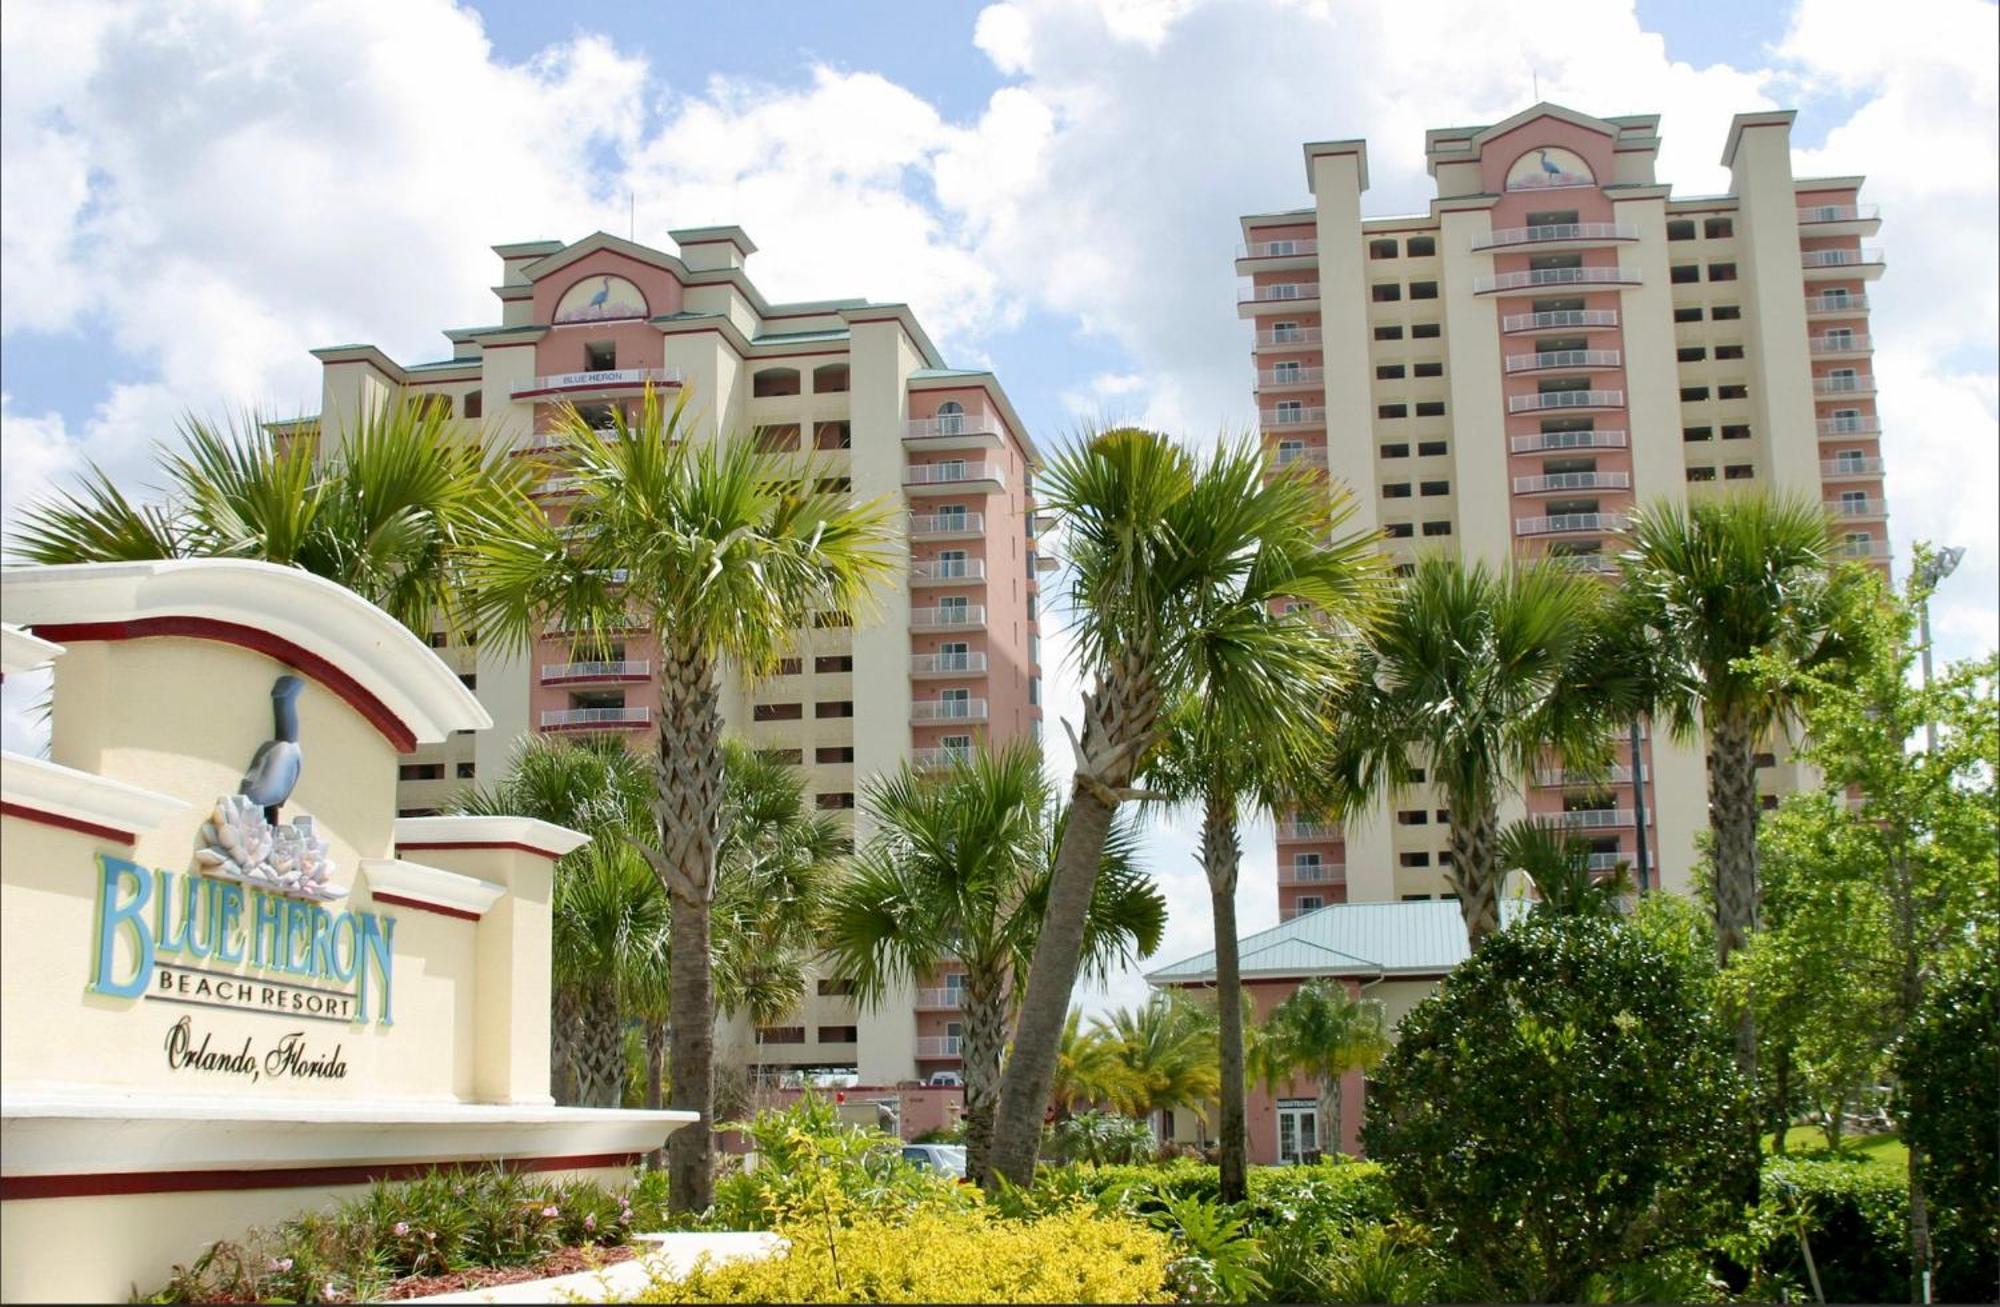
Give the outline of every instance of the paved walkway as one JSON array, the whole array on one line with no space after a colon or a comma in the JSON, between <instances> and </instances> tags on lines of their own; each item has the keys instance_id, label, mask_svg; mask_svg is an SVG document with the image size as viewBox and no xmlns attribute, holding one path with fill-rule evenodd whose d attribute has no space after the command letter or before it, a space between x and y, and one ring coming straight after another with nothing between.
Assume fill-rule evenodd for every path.
<instances>
[{"instance_id":1,"label":"paved walkway","mask_svg":"<svg viewBox=\"0 0 2000 1307\"><path fill-rule=\"evenodd\" d=\"M704 1253L717 1262L769 1255L783 1245L777 1235L761 1232L735 1232L719 1233L675 1232L636 1235L633 1242L656 1245L657 1250L600 1270L405 1300L411 1303L535 1304L571 1302L598 1303L631 1298L642 1291L656 1274L681 1275Z\"/></svg>"}]
</instances>

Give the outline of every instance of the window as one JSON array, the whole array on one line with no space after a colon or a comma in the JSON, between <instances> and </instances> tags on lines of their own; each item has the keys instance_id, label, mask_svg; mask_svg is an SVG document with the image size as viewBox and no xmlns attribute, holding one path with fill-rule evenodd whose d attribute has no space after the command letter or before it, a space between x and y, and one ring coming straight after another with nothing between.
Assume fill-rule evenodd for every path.
<instances>
[{"instance_id":1,"label":"window","mask_svg":"<svg viewBox=\"0 0 2000 1307\"><path fill-rule=\"evenodd\" d=\"M1741 320L1741 306L1729 305L1717 305L1710 308L1710 319L1716 321Z\"/></svg>"},{"instance_id":2,"label":"window","mask_svg":"<svg viewBox=\"0 0 2000 1307\"><path fill-rule=\"evenodd\" d=\"M1435 323L1419 323L1412 326L1410 334L1413 339L1432 339L1441 337L1441 324Z\"/></svg>"},{"instance_id":3,"label":"window","mask_svg":"<svg viewBox=\"0 0 2000 1307\"><path fill-rule=\"evenodd\" d=\"M1377 239L1369 242L1369 254L1371 259L1392 259L1397 257L1398 249L1397 242L1393 239Z\"/></svg>"},{"instance_id":4,"label":"window","mask_svg":"<svg viewBox=\"0 0 2000 1307\"><path fill-rule=\"evenodd\" d=\"M1399 853L1399 865L1409 868L1427 867L1431 865L1431 858L1429 852L1418 851Z\"/></svg>"},{"instance_id":5,"label":"window","mask_svg":"<svg viewBox=\"0 0 2000 1307\"><path fill-rule=\"evenodd\" d=\"M1708 281L1713 282L1729 282L1737 279L1737 265L1733 262L1712 262L1708 268Z\"/></svg>"},{"instance_id":6,"label":"window","mask_svg":"<svg viewBox=\"0 0 2000 1307\"><path fill-rule=\"evenodd\" d=\"M1724 474L1726 480L1739 480L1754 479L1755 472L1754 465L1748 464L1725 465Z\"/></svg>"},{"instance_id":7,"label":"window","mask_svg":"<svg viewBox=\"0 0 2000 1307\"><path fill-rule=\"evenodd\" d=\"M1714 434L1713 428L1708 426L1684 427L1683 436L1685 442L1705 442L1711 440Z\"/></svg>"},{"instance_id":8,"label":"window","mask_svg":"<svg viewBox=\"0 0 2000 1307\"><path fill-rule=\"evenodd\" d=\"M1421 362L1415 364L1412 370L1414 376L1418 378L1432 378L1443 377L1443 362Z\"/></svg>"},{"instance_id":9,"label":"window","mask_svg":"<svg viewBox=\"0 0 2000 1307\"><path fill-rule=\"evenodd\" d=\"M834 765L854 762L854 746L822 746L815 749L815 762L819 764Z\"/></svg>"},{"instance_id":10,"label":"window","mask_svg":"<svg viewBox=\"0 0 2000 1307\"><path fill-rule=\"evenodd\" d=\"M757 371L753 377L753 397L770 397L799 395L801 387L800 372L794 368L768 368Z\"/></svg>"},{"instance_id":11,"label":"window","mask_svg":"<svg viewBox=\"0 0 2000 1307\"><path fill-rule=\"evenodd\" d=\"M1405 376L1405 367L1400 364L1378 365L1375 370L1375 377L1379 380L1400 379Z\"/></svg>"},{"instance_id":12,"label":"window","mask_svg":"<svg viewBox=\"0 0 2000 1307\"><path fill-rule=\"evenodd\" d=\"M1402 810L1398 812L1397 817L1398 824L1408 826L1429 825L1430 815L1429 810L1417 809L1415 810Z\"/></svg>"},{"instance_id":13,"label":"window","mask_svg":"<svg viewBox=\"0 0 2000 1307\"><path fill-rule=\"evenodd\" d=\"M462 400L462 415L467 418L480 418L483 413L483 391L474 390L465 393Z\"/></svg>"},{"instance_id":14,"label":"window","mask_svg":"<svg viewBox=\"0 0 2000 1307\"><path fill-rule=\"evenodd\" d=\"M1415 300L1432 300L1438 298L1438 287L1436 281L1410 282L1410 299Z\"/></svg>"},{"instance_id":15,"label":"window","mask_svg":"<svg viewBox=\"0 0 2000 1307\"><path fill-rule=\"evenodd\" d=\"M1681 402L1696 402L1708 400L1709 395L1709 388L1705 386L1682 387L1679 393Z\"/></svg>"},{"instance_id":16,"label":"window","mask_svg":"<svg viewBox=\"0 0 2000 1307\"><path fill-rule=\"evenodd\" d=\"M858 1027L853 1025L839 1026L819 1026L816 1031L817 1042L823 1044L850 1044L858 1042Z\"/></svg>"},{"instance_id":17,"label":"window","mask_svg":"<svg viewBox=\"0 0 2000 1307\"><path fill-rule=\"evenodd\" d=\"M1670 282L1674 284L1686 284L1698 282L1700 277L1700 265L1688 264L1686 265L1673 265L1670 269Z\"/></svg>"},{"instance_id":18,"label":"window","mask_svg":"<svg viewBox=\"0 0 2000 1307\"><path fill-rule=\"evenodd\" d=\"M1394 283L1378 283L1371 288L1371 297L1373 301L1379 303L1400 301L1402 297L1401 285Z\"/></svg>"},{"instance_id":19,"label":"window","mask_svg":"<svg viewBox=\"0 0 2000 1307\"><path fill-rule=\"evenodd\" d=\"M1726 217L1707 218L1703 223L1705 239L1719 239L1728 238L1733 235L1733 221Z\"/></svg>"},{"instance_id":20,"label":"window","mask_svg":"<svg viewBox=\"0 0 2000 1307\"><path fill-rule=\"evenodd\" d=\"M833 674L851 672L853 668L853 655L821 655L814 658L814 671L818 674Z\"/></svg>"},{"instance_id":21,"label":"window","mask_svg":"<svg viewBox=\"0 0 2000 1307\"><path fill-rule=\"evenodd\" d=\"M1699 306L1683 306L1674 308L1673 315L1673 320L1677 323L1699 322L1703 320L1703 309Z\"/></svg>"},{"instance_id":22,"label":"window","mask_svg":"<svg viewBox=\"0 0 2000 1307\"><path fill-rule=\"evenodd\" d=\"M593 342L584 344L584 371L590 372L615 370L617 367L615 342Z\"/></svg>"},{"instance_id":23,"label":"window","mask_svg":"<svg viewBox=\"0 0 2000 1307\"><path fill-rule=\"evenodd\" d=\"M1406 243L1405 253L1409 257L1431 257L1436 255L1436 241L1434 237L1426 236L1411 237Z\"/></svg>"},{"instance_id":24,"label":"window","mask_svg":"<svg viewBox=\"0 0 2000 1307\"><path fill-rule=\"evenodd\" d=\"M1749 439L1751 434L1751 428L1746 424L1728 424L1721 427L1721 437L1725 440L1736 440Z\"/></svg>"},{"instance_id":25,"label":"window","mask_svg":"<svg viewBox=\"0 0 2000 1307\"><path fill-rule=\"evenodd\" d=\"M426 642L433 650L447 647L447 634L433 631L427 635Z\"/></svg>"},{"instance_id":26,"label":"window","mask_svg":"<svg viewBox=\"0 0 2000 1307\"><path fill-rule=\"evenodd\" d=\"M834 393L843 393L849 391L850 373L849 365L845 363L830 363L815 368L813 374L813 390L815 394Z\"/></svg>"},{"instance_id":27,"label":"window","mask_svg":"<svg viewBox=\"0 0 2000 1307\"><path fill-rule=\"evenodd\" d=\"M815 493L822 494L843 494L851 491L851 478L845 476L820 478L816 479L814 485Z\"/></svg>"},{"instance_id":28,"label":"window","mask_svg":"<svg viewBox=\"0 0 2000 1307\"><path fill-rule=\"evenodd\" d=\"M1297 361L1283 361L1273 364L1273 381L1280 384L1296 383L1300 378L1302 365Z\"/></svg>"},{"instance_id":29,"label":"window","mask_svg":"<svg viewBox=\"0 0 2000 1307\"><path fill-rule=\"evenodd\" d=\"M1421 784L1425 783L1427 778L1425 769L1421 768L1410 768L1408 780L1412 784Z\"/></svg>"},{"instance_id":30,"label":"window","mask_svg":"<svg viewBox=\"0 0 2000 1307\"><path fill-rule=\"evenodd\" d=\"M1717 387L1717 397L1721 400L1737 400L1748 399L1748 389L1747 384L1724 384Z\"/></svg>"},{"instance_id":31,"label":"window","mask_svg":"<svg viewBox=\"0 0 2000 1307\"><path fill-rule=\"evenodd\" d=\"M465 687L469 690L477 690L477 677L476 673L460 673L458 678Z\"/></svg>"},{"instance_id":32,"label":"window","mask_svg":"<svg viewBox=\"0 0 2000 1307\"><path fill-rule=\"evenodd\" d=\"M765 761L779 765L801 765L803 760L802 749L767 748L756 751L758 757Z\"/></svg>"},{"instance_id":33,"label":"window","mask_svg":"<svg viewBox=\"0 0 2000 1307\"><path fill-rule=\"evenodd\" d=\"M1386 404L1378 406L1377 413L1378 419L1399 419L1408 416L1408 406L1404 404Z\"/></svg>"},{"instance_id":34,"label":"window","mask_svg":"<svg viewBox=\"0 0 2000 1307\"><path fill-rule=\"evenodd\" d=\"M1383 529L1385 537L1393 539L1413 538L1414 534L1414 524L1406 522L1388 523Z\"/></svg>"},{"instance_id":35,"label":"window","mask_svg":"<svg viewBox=\"0 0 2000 1307\"><path fill-rule=\"evenodd\" d=\"M467 780L476 778L476 764L471 762L461 762L456 765L456 775L457 779Z\"/></svg>"},{"instance_id":36,"label":"window","mask_svg":"<svg viewBox=\"0 0 2000 1307\"><path fill-rule=\"evenodd\" d=\"M794 657L780 659L775 675L780 676L792 676L801 674L803 670L802 659Z\"/></svg>"},{"instance_id":37,"label":"window","mask_svg":"<svg viewBox=\"0 0 2000 1307\"><path fill-rule=\"evenodd\" d=\"M1448 824L1450 819L1449 810L1440 808L1434 811L1436 819L1439 824Z\"/></svg>"},{"instance_id":38,"label":"window","mask_svg":"<svg viewBox=\"0 0 2000 1307\"><path fill-rule=\"evenodd\" d=\"M819 422L815 425L814 448L823 451L833 451L850 449L852 444L851 433L851 423L846 421Z\"/></svg>"},{"instance_id":39,"label":"window","mask_svg":"<svg viewBox=\"0 0 2000 1307\"><path fill-rule=\"evenodd\" d=\"M1295 1164L1321 1152L1318 1136L1317 1103L1311 1099L1282 1099L1277 1103L1278 1157L1280 1164Z\"/></svg>"},{"instance_id":40,"label":"window","mask_svg":"<svg viewBox=\"0 0 2000 1307\"><path fill-rule=\"evenodd\" d=\"M1686 468L1686 479L1690 482L1708 482L1716 480L1715 469L1712 465Z\"/></svg>"},{"instance_id":41,"label":"window","mask_svg":"<svg viewBox=\"0 0 2000 1307\"><path fill-rule=\"evenodd\" d=\"M1447 451L1447 442L1440 440L1420 441L1417 446L1417 454L1424 457L1444 455Z\"/></svg>"},{"instance_id":42,"label":"window","mask_svg":"<svg viewBox=\"0 0 2000 1307\"><path fill-rule=\"evenodd\" d=\"M444 778L443 763L426 763L424 764L406 764L398 767L398 781L408 781L440 780Z\"/></svg>"},{"instance_id":43,"label":"window","mask_svg":"<svg viewBox=\"0 0 2000 1307\"><path fill-rule=\"evenodd\" d=\"M803 719L802 703L779 703L757 704L753 706L753 720L758 722L777 721L794 721Z\"/></svg>"},{"instance_id":44,"label":"window","mask_svg":"<svg viewBox=\"0 0 2000 1307\"><path fill-rule=\"evenodd\" d=\"M852 810L855 806L855 795L851 792L834 792L815 795L815 804L817 809L825 811Z\"/></svg>"},{"instance_id":45,"label":"window","mask_svg":"<svg viewBox=\"0 0 2000 1307\"><path fill-rule=\"evenodd\" d=\"M1416 403L1415 412L1417 416L1422 417L1443 416L1447 410L1444 401L1428 401Z\"/></svg>"},{"instance_id":46,"label":"window","mask_svg":"<svg viewBox=\"0 0 2000 1307\"><path fill-rule=\"evenodd\" d=\"M759 453L780 453L797 451L800 447L800 427L796 424L773 424L756 426L753 431L754 446Z\"/></svg>"},{"instance_id":47,"label":"window","mask_svg":"<svg viewBox=\"0 0 2000 1307\"><path fill-rule=\"evenodd\" d=\"M1400 340L1404 338L1404 328L1398 324L1389 326L1378 326L1373 329L1373 338L1378 341Z\"/></svg>"},{"instance_id":48,"label":"window","mask_svg":"<svg viewBox=\"0 0 2000 1307\"><path fill-rule=\"evenodd\" d=\"M852 980L842 979L821 978L816 983L816 993L822 997L831 997L852 996L855 991L855 984Z\"/></svg>"},{"instance_id":49,"label":"window","mask_svg":"<svg viewBox=\"0 0 2000 1307\"><path fill-rule=\"evenodd\" d=\"M1691 220L1669 220L1666 225L1667 237L1668 241L1679 241L1696 239L1696 224Z\"/></svg>"},{"instance_id":50,"label":"window","mask_svg":"<svg viewBox=\"0 0 2000 1307\"><path fill-rule=\"evenodd\" d=\"M1452 534L1452 524L1448 521L1431 521L1423 523L1422 534L1427 537L1435 537L1448 536Z\"/></svg>"},{"instance_id":51,"label":"window","mask_svg":"<svg viewBox=\"0 0 2000 1307\"><path fill-rule=\"evenodd\" d=\"M1029 694L1029 702L1031 706L1041 706L1041 678L1037 675L1030 675L1028 684Z\"/></svg>"},{"instance_id":52,"label":"window","mask_svg":"<svg viewBox=\"0 0 2000 1307\"><path fill-rule=\"evenodd\" d=\"M1404 578L1414 575L1415 569L1415 563L1397 563L1391 570L1395 576Z\"/></svg>"},{"instance_id":53,"label":"window","mask_svg":"<svg viewBox=\"0 0 2000 1307\"><path fill-rule=\"evenodd\" d=\"M1379 450L1380 456L1385 459L1398 459L1408 457L1410 453L1410 446L1406 443L1391 443L1380 445Z\"/></svg>"},{"instance_id":54,"label":"window","mask_svg":"<svg viewBox=\"0 0 2000 1307\"><path fill-rule=\"evenodd\" d=\"M755 1029L756 1039L760 1045L800 1044L806 1043L806 1032L803 1026L778 1027L774 1026L762 1026Z\"/></svg>"},{"instance_id":55,"label":"window","mask_svg":"<svg viewBox=\"0 0 2000 1307\"><path fill-rule=\"evenodd\" d=\"M815 715L817 719L827 719L850 718L854 715L852 701L826 701L815 704Z\"/></svg>"},{"instance_id":56,"label":"window","mask_svg":"<svg viewBox=\"0 0 2000 1307\"><path fill-rule=\"evenodd\" d=\"M1323 896L1307 895L1300 897L1294 906L1298 912L1303 913L1317 910L1325 905Z\"/></svg>"},{"instance_id":57,"label":"window","mask_svg":"<svg viewBox=\"0 0 2000 1307\"><path fill-rule=\"evenodd\" d=\"M817 629L852 627L853 621L851 614L843 612L820 612L814 614L813 623Z\"/></svg>"},{"instance_id":58,"label":"window","mask_svg":"<svg viewBox=\"0 0 2000 1307\"><path fill-rule=\"evenodd\" d=\"M1394 483L1382 485L1382 497L1393 499L1407 498L1411 496L1411 487L1409 483Z\"/></svg>"},{"instance_id":59,"label":"window","mask_svg":"<svg viewBox=\"0 0 2000 1307\"><path fill-rule=\"evenodd\" d=\"M1739 343L1730 345L1718 345L1714 351L1714 358L1719 361L1726 360L1741 360L1745 358L1745 347Z\"/></svg>"},{"instance_id":60,"label":"window","mask_svg":"<svg viewBox=\"0 0 2000 1307\"><path fill-rule=\"evenodd\" d=\"M1704 361L1707 357L1706 347L1696 347L1685 347L1677 350L1677 360L1684 363Z\"/></svg>"},{"instance_id":61,"label":"window","mask_svg":"<svg viewBox=\"0 0 2000 1307\"><path fill-rule=\"evenodd\" d=\"M1434 497L1450 494L1450 482L1446 480L1429 480L1420 483L1420 493L1426 497Z\"/></svg>"}]
</instances>

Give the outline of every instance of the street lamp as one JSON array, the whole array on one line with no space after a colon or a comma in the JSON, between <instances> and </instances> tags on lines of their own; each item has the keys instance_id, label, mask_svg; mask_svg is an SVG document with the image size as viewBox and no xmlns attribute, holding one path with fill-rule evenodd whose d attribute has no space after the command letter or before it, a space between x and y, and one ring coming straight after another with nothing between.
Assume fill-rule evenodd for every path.
<instances>
[{"instance_id":1,"label":"street lamp","mask_svg":"<svg viewBox=\"0 0 2000 1307\"><path fill-rule=\"evenodd\" d=\"M1913 577L1918 587L1920 628L1922 686L1927 691L1930 687L1933 673L1929 611L1929 596L1939 583L1954 572L1965 554L1964 547L1946 547L1920 562L1914 570ZM1927 752L1935 752L1937 746L1936 725L1927 715L1925 726Z\"/></svg>"}]
</instances>

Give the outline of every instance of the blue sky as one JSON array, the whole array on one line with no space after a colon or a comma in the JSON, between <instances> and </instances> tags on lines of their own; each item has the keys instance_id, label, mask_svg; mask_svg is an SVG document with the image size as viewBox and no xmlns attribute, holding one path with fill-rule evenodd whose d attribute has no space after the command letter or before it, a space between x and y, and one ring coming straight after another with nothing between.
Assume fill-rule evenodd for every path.
<instances>
[{"instance_id":1,"label":"blue sky","mask_svg":"<svg viewBox=\"0 0 2000 1307\"><path fill-rule=\"evenodd\" d=\"M1201 440L1251 421L1246 327L1232 313L1238 214L1307 203L1298 143L1342 136L1370 141L1370 215L1422 209L1426 127L1498 120L1541 96L1592 114L1662 113L1661 177L1686 194L1724 189L1718 155L1733 112L1795 107L1794 164L1800 175L1866 173L1864 200L1883 206L1889 273L1873 290L1894 535L1901 548L1919 531L1972 551L1937 606L1938 643L1949 657L1991 647L2000 618L2000 438L1996 438L2000 183L1995 5L1988 0L1906 0L1893 23L1861 0L1552 0L1527 7L1445 0L998 0L994 3L485 4L470 9L435 0L9 0L0 32L8 76L0 86L0 521L92 460L135 487L180 412L309 411L318 404L313 345L367 340L410 362L447 354L440 328L496 321L494 242L625 230L633 196L638 239L665 246L668 228L737 221L760 243L750 271L774 298L862 295L911 303L954 363L992 365L1044 444L1095 415L1136 419ZM1198 946L1207 926L1189 830L1169 824L1149 838L1177 909L1167 955ZM1242 917L1251 927L1275 920L1268 845L1253 836ZM33 731L11 680L4 723L11 748ZM1072 675L1051 678L1051 711L1074 711Z\"/></svg>"}]
</instances>

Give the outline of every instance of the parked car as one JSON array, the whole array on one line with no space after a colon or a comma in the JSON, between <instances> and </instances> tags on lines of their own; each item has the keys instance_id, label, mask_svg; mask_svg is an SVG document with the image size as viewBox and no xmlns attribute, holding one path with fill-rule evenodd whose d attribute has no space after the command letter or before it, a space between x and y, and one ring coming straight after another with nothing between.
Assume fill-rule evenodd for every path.
<instances>
[{"instance_id":1,"label":"parked car","mask_svg":"<svg viewBox=\"0 0 2000 1307\"><path fill-rule=\"evenodd\" d=\"M965 1083L960 1072L947 1070L941 1070L931 1074L927 1082L931 1087L959 1087Z\"/></svg>"},{"instance_id":2,"label":"parked car","mask_svg":"<svg viewBox=\"0 0 2000 1307\"><path fill-rule=\"evenodd\" d=\"M967 1170L966 1148L959 1145L931 1144L904 1144L901 1149L904 1160L922 1168L957 1179L965 1179Z\"/></svg>"}]
</instances>

